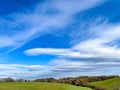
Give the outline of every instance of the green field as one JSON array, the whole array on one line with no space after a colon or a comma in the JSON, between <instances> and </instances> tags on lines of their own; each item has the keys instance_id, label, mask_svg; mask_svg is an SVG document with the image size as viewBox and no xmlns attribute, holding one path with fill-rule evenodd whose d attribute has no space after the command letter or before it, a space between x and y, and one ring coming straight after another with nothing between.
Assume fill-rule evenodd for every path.
<instances>
[{"instance_id":1,"label":"green field","mask_svg":"<svg viewBox=\"0 0 120 90\"><path fill-rule=\"evenodd\" d=\"M88 88L76 86L65 84L50 83L35 82L17 82L19 83L15 82L11 82L7 83L0 83L0 90L93 90Z\"/></svg>"},{"instance_id":2,"label":"green field","mask_svg":"<svg viewBox=\"0 0 120 90\"><path fill-rule=\"evenodd\" d=\"M113 79L109 79L104 81L94 82L89 84L91 84L97 86L105 87L107 90L114 90L114 88L119 87L120 89L120 78L115 78Z\"/></svg>"}]
</instances>

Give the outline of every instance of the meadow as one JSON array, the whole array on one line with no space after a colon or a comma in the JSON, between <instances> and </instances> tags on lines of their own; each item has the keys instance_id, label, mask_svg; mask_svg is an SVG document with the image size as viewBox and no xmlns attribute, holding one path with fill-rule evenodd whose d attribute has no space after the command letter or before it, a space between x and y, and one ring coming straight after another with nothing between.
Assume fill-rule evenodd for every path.
<instances>
[{"instance_id":1,"label":"meadow","mask_svg":"<svg viewBox=\"0 0 120 90\"><path fill-rule=\"evenodd\" d=\"M65 84L52 83L40 82L3 82L5 83L0 83L0 90L92 90L92 89L84 87L76 86Z\"/></svg>"},{"instance_id":2,"label":"meadow","mask_svg":"<svg viewBox=\"0 0 120 90\"><path fill-rule=\"evenodd\" d=\"M115 78L102 81L95 82L89 83L92 85L103 87L104 87L108 90L120 90L120 77L116 78Z\"/></svg>"}]
</instances>

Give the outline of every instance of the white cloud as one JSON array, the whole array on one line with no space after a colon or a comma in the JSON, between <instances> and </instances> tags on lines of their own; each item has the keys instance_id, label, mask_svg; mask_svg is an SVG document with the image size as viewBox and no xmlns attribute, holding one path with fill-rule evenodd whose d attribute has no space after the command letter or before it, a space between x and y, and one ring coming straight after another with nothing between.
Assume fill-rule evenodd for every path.
<instances>
[{"instance_id":1,"label":"white cloud","mask_svg":"<svg viewBox=\"0 0 120 90\"><path fill-rule=\"evenodd\" d=\"M88 23L95 23L95 25L91 24L91 27L87 29L92 33L93 37L87 38L86 40L80 41L75 45L70 48L40 48L34 48L24 51L25 54L34 56L35 55L47 54L48 55L56 55L61 56L63 57L58 57L58 59L51 62L47 66L43 65L30 65L10 64L0 64L0 69L1 71L0 76L6 77L10 76L11 77L20 78L27 77L25 78L32 77L41 77L45 75L50 76L48 77L54 76L59 77L68 76L75 75L73 76L84 75L92 75L90 74L94 72L94 74L99 75L97 74L101 75L102 73L107 74L111 74L110 70L112 70L115 74L114 70L118 70L117 74L120 74L118 65L120 64L119 62L114 62L115 59L120 59L120 50L119 46L115 41L120 39L120 25L118 24L115 25L104 22L102 24L96 25L96 22L93 21ZM37 37L38 36L48 32L54 33L54 31L49 31L49 28L53 27L56 28L63 28L73 21L73 18L75 14L83 11L93 7L101 3L106 0L70 0L60 0L58 1L52 0L35 6L34 10L29 13L20 13L12 14L11 16L16 18L13 18L13 23L9 20L2 23L4 26L4 23L9 24L10 30L7 32L11 34L10 35L4 34L5 35L0 35L0 48L7 47L13 47L10 51L22 46L24 44L30 40ZM97 63L93 61L94 62L89 63L82 60L80 61L74 61L66 60L69 58L83 58L87 59L92 58L99 58L103 59L104 58L108 61L102 62L101 61ZM16 28L18 27L25 27L21 29L23 30L19 30L15 29L17 30L15 31L11 29ZM50 14L46 14L50 12L49 11L54 9L56 13ZM107 65L104 68L98 67L102 65ZM78 37L81 33L82 34L79 29ZM113 43L112 46L107 43ZM112 67L112 65L116 65L116 67ZM0 21L3 20L4 18L0 19ZM110 62L109 59L113 59ZM67 72L63 72L65 71L66 70Z\"/></svg>"},{"instance_id":2,"label":"white cloud","mask_svg":"<svg viewBox=\"0 0 120 90\"><path fill-rule=\"evenodd\" d=\"M2 48L7 47L13 47L9 52L21 46L27 42L28 41L38 36L44 34L42 33L46 33L49 29L51 27L59 28L64 27L70 23L71 23L73 16L73 15L77 13L95 6L103 2L105 0L83 0L85 1L79 0L70 0L72 1L66 0L62 0L58 1L52 0L53 1L48 1L39 4L34 7L33 11L30 11L30 13L14 13L6 17L13 19L11 20L4 18L0 18L1 23L0 24L1 26L6 27L7 31L7 32L5 30L1 30L7 33L5 35L4 33L4 39L3 37L1 41L0 39L0 43L2 43L0 47ZM57 11L55 15L53 14L47 14L48 11L49 13L49 10L53 10L54 8ZM10 37L10 39L8 38L6 37ZM7 42L2 42L5 41ZM51 30L50 32L52 32ZM1 38L1 34L0 36Z\"/></svg>"},{"instance_id":3,"label":"white cloud","mask_svg":"<svg viewBox=\"0 0 120 90\"><path fill-rule=\"evenodd\" d=\"M76 45L71 48L66 49L62 49L48 48L36 48L30 49L25 51L26 54L31 55L49 54L50 55L61 55L71 57L88 58L96 57L107 58L120 58L119 53L120 53L120 49L118 48L116 44L114 46L110 46L106 44L115 40L118 40L120 37L120 25L117 25L113 26L115 25L112 26L111 24L110 28L105 25L104 24L103 28L96 28L99 29L95 31L97 35L96 38L88 39ZM101 32L97 32L98 30L102 30Z\"/></svg>"},{"instance_id":4,"label":"white cloud","mask_svg":"<svg viewBox=\"0 0 120 90\"><path fill-rule=\"evenodd\" d=\"M16 45L16 42L10 38L8 37L0 36L0 48L11 46Z\"/></svg>"},{"instance_id":5,"label":"white cloud","mask_svg":"<svg viewBox=\"0 0 120 90\"><path fill-rule=\"evenodd\" d=\"M53 77L57 78L66 77L76 76L85 75L106 75L111 74L111 70L112 72L112 74L119 74L119 66L111 67L111 65L120 65L120 63L118 62L97 62L99 63L93 62L89 63L84 61L73 61L65 59L56 59L51 61L47 64L49 65L30 65L14 64L0 64L0 77L2 78L7 77L11 77L16 79L19 78L31 79L40 78ZM105 67L103 68L101 68L101 65L105 65ZM115 70L118 70L118 72L115 72ZM119 64L117 64L117 63L119 63Z\"/></svg>"},{"instance_id":6,"label":"white cloud","mask_svg":"<svg viewBox=\"0 0 120 90\"><path fill-rule=\"evenodd\" d=\"M98 65L120 65L120 62L98 62L100 63L95 63Z\"/></svg>"},{"instance_id":7,"label":"white cloud","mask_svg":"<svg viewBox=\"0 0 120 90\"><path fill-rule=\"evenodd\" d=\"M40 65L29 65L15 64L0 64L0 76L1 78L8 77L17 78L15 79L20 78L27 78L28 80L29 77L33 77L39 75L41 75L49 71L49 67L48 66Z\"/></svg>"},{"instance_id":8,"label":"white cloud","mask_svg":"<svg viewBox=\"0 0 120 90\"><path fill-rule=\"evenodd\" d=\"M0 67L1 71L3 68L3 70L12 71L19 71L19 69L24 68L26 68L28 70L32 70L36 68L40 70L42 70L48 68L47 66L41 65L29 65L15 64L0 64L1 69Z\"/></svg>"},{"instance_id":9,"label":"white cloud","mask_svg":"<svg viewBox=\"0 0 120 90\"><path fill-rule=\"evenodd\" d=\"M66 49L62 48L61 49L53 48L33 48L31 49L25 50L24 52L26 55L35 56L44 54L49 55L55 55L67 57L76 58L88 58L97 57L92 54L85 54L78 51L75 51L73 48L73 50L70 48Z\"/></svg>"},{"instance_id":10,"label":"white cloud","mask_svg":"<svg viewBox=\"0 0 120 90\"><path fill-rule=\"evenodd\" d=\"M70 50L68 49L63 49L49 48L34 48L32 49L26 50L24 53L28 55L34 55L32 56L37 55L43 54L54 55L63 55L70 52Z\"/></svg>"},{"instance_id":11,"label":"white cloud","mask_svg":"<svg viewBox=\"0 0 120 90\"><path fill-rule=\"evenodd\" d=\"M104 23L106 24L104 24L96 26L91 26L92 28L88 29L93 33L95 37L89 38L81 42L78 42L78 44L73 46L73 47L65 49L64 47L64 49L46 48L29 49L24 52L29 55L34 55L33 53L35 53L35 55L39 55L43 54L52 55L59 55L64 57L58 57L58 59L56 60L54 60L50 63L52 67L50 70L53 71L45 75L49 76L50 75L54 77L60 77L69 76L74 75L72 76L87 75L120 75L119 67L120 63L120 62L118 62L120 58L120 49L118 44L116 41L120 39L120 25L118 24L113 25ZM66 60L71 57L74 58L85 58L82 60L74 61ZM90 60L90 58L99 59L98 61ZM85 61L85 59L89 60L89 61ZM101 65L104 67L103 69L101 66ZM110 45L111 44L113 45Z\"/></svg>"},{"instance_id":12,"label":"white cloud","mask_svg":"<svg viewBox=\"0 0 120 90\"><path fill-rule=\"evenodd\" d=\"M70 72L64 73L63 73L60 75L58 75L54 73L58 73L63 72L67 70L68 71L74 70L75 74L76 73L78 72L75 70L87 69L92 68L91 65L90 65L86 62L82 62L78 61L74 62L75 61L65 60L60 59L58 60L54 60L50 62L49 63L47 66L43 65L30 65L14 64L0 64L0 68L1 66L0 71L1 71L0 73L0 77L2 78L7 77L16 78L14 79L20 78L31 79L45 77L43 78L48 77L64 77L65 73L66 74ZM54 74L55 74L56 75L52 76L50 75Z\"/></svg>"},{"instance_id":13,"label":"white cloud","mask_svg":"<svg viewBox=\"0 0 120 90\"><path fill-rule=\"evenodd\" d=\"M75 45L70 48L65 49L65 48L63 49L49 48L50 49L46 48L36 48L30 49L25 51L26 54L31 55L35 55L33 54L37 55L44 54L55 55L59 55L67 57L80 58L97 58L95 57L102 58L120 58L120 54L119 56L120 51L119 44L114 42L120 39L120 24L109 24L107 21L97 24L100 20L97 22L92 22L93 24L88 28L87 28L89 32L87 33L92 33L92 39L91 37L85 40L81 41L79 41L79 38L77 38L79 42ZM109 43L113 43L115 45L110 46ZM81 34L83 33L78 33L78 35ZM100 17L99 19L101 19Z\"/></svg>"},{"instance_id":14,"label":"white cloud","mask_svg":"<svg viewBox=\"0 0 120 90\"><path fill-rule=\"evenodd\" d=\"M120 52L120 48L116 46L118 45L116 44L112 46L111 46L108 44L106 43L109 43L115 40L116 40L120 39L120 26L119 24L117 25L104 25L100 28L98 28L96 27L95 31L93 26L94 33L96 34L96 37L91 39L88 39L84 41L79 43L79 44L74 46L73 49L77 50L81 52L84 52L86 54L91 54L98 57L105 58L120 58L119 54Z\"/></svg>"},{"instance_id":15,"label":"white cloud","mask_svg":"<svg viewBox=\"0 0 120 90\"><path fill-rule=\"evenodd\" d=\"M59 60L54 60L49 63L52 64L55 70L66 70L66 69L70 70L75 69L88 68L92 68L90 64L89 66L90 62L89 64L86 62L76 61L72 61L68 60L58 59Z\"/></svg>"}]
</instances>

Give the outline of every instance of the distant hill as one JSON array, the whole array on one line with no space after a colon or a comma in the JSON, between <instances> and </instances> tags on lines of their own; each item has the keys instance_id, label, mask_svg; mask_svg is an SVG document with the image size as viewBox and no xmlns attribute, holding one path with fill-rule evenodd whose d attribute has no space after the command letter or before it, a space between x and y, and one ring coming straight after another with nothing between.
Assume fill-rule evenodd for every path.
<instances>
[{"instance_id":1,"label":"distant hill","mask_svg":"<svg viewBox=\"0 0 120 90\"><path fill-rule=\"evenodd\" d=\"M95 82L89 83L96 86L104 87L108 90L120 90L120 77L116 78L115 78L102 81Z\"/></svg>"},{"instance_id":2,"label":"distant hill","mask_svg":"<svg viewBox=\"0 0 120 90\"><path fill-rule=\"evenodd\" d=\"M8 82L4 83L0 83L0 90L93 90L85 87L76 86L65 84L52 83L40 82Z\"/></svg>"}]
</instances>

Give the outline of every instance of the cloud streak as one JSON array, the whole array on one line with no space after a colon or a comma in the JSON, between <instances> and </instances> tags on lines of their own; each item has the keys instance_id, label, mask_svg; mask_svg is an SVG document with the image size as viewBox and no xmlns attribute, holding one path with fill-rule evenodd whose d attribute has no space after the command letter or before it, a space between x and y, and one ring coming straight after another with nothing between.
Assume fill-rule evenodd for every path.
<instances>
[{"instance_id":1,"label":"cloud streak","mask_svg":"<svg viewBox=\"0 0 120 90\"><path fill-rule=\"evenodd\" d=\"M29 56L38 56L43 54L48 55L53 55L58 57L56 59L49 62L45 65L32 65L10 64L0 64L0 69L1 71L0 76L4 77L23 78L55 77L72 76L86 75L90 75L94 73L94 75L111 74L111 70L113 75L114 74L120 74L119 70L120 48L118 41L120 38L120 24L111 24L110 25L109 20L103 20L104 16L103 18L95 17L94 16L94 20L89 19L91 20L90 21L86 20L87 24L84 30L84 31L88 32L82 37L87 37L83 40L80 40L80 36L84 33L81 30L82 25L86 23L82 22L82 23L77 23L77 28L78 29L74 28L73 33L71 30L69 35L71 39L72 46L69 48L53 48L51 47L47 48L43 48L39 47L27 49L23 53ZM21 47L29 41L34 39L47 33L54 34L54 30L50 29L53 28L60 31L61 32L60 30L74 23L76 15L83 12L88 10L106 1L104 0L70 0L57 0L59 1L51 0L52 1L47 0L47 1L38 4L32 7L35 7L30 10L29 8L29 10L25 12L21 12L13 13L10 15L0 18L0 30L5 33L0 33L0 49L8 48L6 53L8 53L20 47ZM74 43L74 38L75 40L78 43ZM104 69L100 67L104 65ZM78 37L76 39L76 33ZM87 16L85 18L90 16L85 15ZM117 71L118 69L118 72L114 72ZM90 60L93 59L95 60Z\"/></svg>"},{"instance_id":2,"label":"cloud streak","mask_svg":"<svg viewBox=\"0 0 120 90\"><path fill-rule=\"evenodd\" d=\"M0 75L1 78L10 77L17 79L18 78L32 79L41 78L56 77L54 78L69 77L73 76L90 75L108 75L108 74L110 75L119 74L120 62L118 61L110 61L112 62L106 61L102 61L104 62L98 61L99 62L90 61L90 62L82 60L83 61L76 60L78 61L73 61L73 60L58 58L60 59L56 59L49 62L48 63L47 65L33 65L17 64L0 64L0 72L1 70ZM101 69L101 65L105 68L103 69L102 67ZM119 71L117 72L114 71Z\"/></svg>"},{"instance_id":3,"label":"cloud streak","mask_svg":"<svg viewBox=\"0 0 120 90\"><path fill-rule=\"evenodd\" d=\"M83 52L86 53L94 54L96 56L104 58L120 58L119 56L120 50L117 44L117 43L111 46L110 43L111 43L119 39L120 39L120 33L119 35L120 31L120 26L119 24L117 25L104 25L101 27L97 26L99 27L96 27L95 32L96 36L95 38L89 39L85 41L81 42L77 45L74 46L75 50L78 50ZM95 27L93 27L93 31L94 29Z\"/></svg>"},{"instance_id":4,"label":"cloud streak","mask_svg":"<svg viewBox=\"0 0 120 90\"><path fill-rule=\"evenodd\" d=\"M63 0L57 2L54 0L50 1L47 1L43 3L39 3L39 4L35 6L33 10L28 10L31 12L25 13L14 13L5 17L1 18L0 17L1 24L0 22L1 30L5 31L4 30L3 27L8 27L6 28L9 34L3 34L3 36L0 35L1 38L0 43L3 43L0 45L0 49L1 48L11 47L13 49L9 51L11 51L17 48L22 46L24 44L37 36L43 35L42 34L47 32L50 27L59 28L65 27L67 25L71 22L73 17L76 13L81 12L87 9L91 8L100 3L104 1L105 0L92 0L91 2L87 0L81 1L83 2L76 0L70 0L72 1L65 0L67 1ZM9 38L10 36L12 37L10 38ZM7 42L2 42L5 41ZM12 36L10 35L12 34ZM54 12L51 12L52 11ZM51 14L48 14L49 13ZM7 26L4 26L5 25ZM16 48L13 48L14 47Z\"/></svg>"},{"instance_id":5,"label":"cloud streak","mask_svg":"<svg viewBox=\"0 0 120 90\"><path fill-rule=\"evenodd\" d=\"M89 63L84 61L74 61L62 59L55 59L57 60L50 61L48 65L31 65L15 64L0 64L0 65L2 68L0 70L3 72L0 72L0 76L4 78L4 77L21 78L31 79L40 78L53 77L57 78L64 77L64 76L69 77L67 76L71 77L71 75L75 76L84 75L99 75L97 74L102 75L106 75L111 73L112 70L114 73L111 74L118 73L120 72L115 72L113 71L116 70L120 71L119 70L119 66L115 66L117 65L116 63L118 62L111 62L111 64L109 64L110 62L109 63L107 62L103 64L102 62L98 62L98 63L93 62ZM101 65L105 65L104 69L101 68ZM114 67L112 66L112 69L109 65L114 65ZM103 74L100 72L104 72Z\"/></svg>"},{"instance_id":6,"label":"cloud streak","mask_svg":"<svg viewBox=\"0 0 120 90\"><path fill-rule=\"evenodd\" d=\"M118 44L114 42L117 41L119 38L120 40L120 27L119 23L118 25L109 25L105 24L105 25L93 27L92 30L93 32L94 30L94 35L97 37L90 39L88 39L79 43L79 44L73 46L73 47L67 49L63 49L47 48L35 48L27 50L24 52L28 55L34 55L32 56L37 55L44 54L53 55L57 55L69 57L84 58L117 58L115 59L120 58L119 54L120 52L120 50ZM113 45L109 45L113 43L114 43Z\"/></svg>"}]
</instances>

